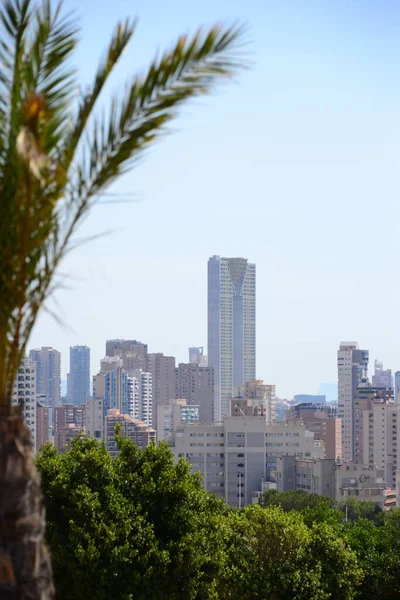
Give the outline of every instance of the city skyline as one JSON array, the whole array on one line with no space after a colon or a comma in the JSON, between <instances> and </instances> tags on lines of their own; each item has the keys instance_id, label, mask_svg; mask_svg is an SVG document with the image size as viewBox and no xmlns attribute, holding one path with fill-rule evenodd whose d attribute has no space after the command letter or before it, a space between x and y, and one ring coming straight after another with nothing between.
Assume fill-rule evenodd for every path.
<instances>
[{"instance_id":1,"label":"city skyline","mask_svg":"<svg viewBox=\"0 0 400 600\"><path fill-rule=\"evenodd\" d=\"M250 257L257 266L257 346L258 376L275 383L282 398L297 393L318 393L320 382L335 382L336 351L339 340L356 339L395 372L400 369L400 345L396 324L398 319L397 282L389 295L361 294L375 273L392 282L400 254L397 234L387 236L384 244L363 244L362 258L343 241L374 230L379 219L395 225L400 222L398 159L400 81L395 77L400 41L397 34L400 16L397 4L310 0L300 6L292 0L241 2L237 0L195 4L172 0L163 6L154 0L139 0L132 9L122 0L106 4L99 15L94 1L69 0L68 6L83 16L83 37L76 56L85 83L97 65L98 38L108 39L113 23L133 10L141 21L132 46L123 57L111 88L115 88L131 68L132 55L143 65L148 64L155 47L167 46L176 34L195 31L199 24L238 19L248 23L252 69L213 98L196 100L176 123L177 135L169 136L149 152L149 159L111 188L131 202L108 202L97 207L78 233L79 240L93 237L93 233L112 232L78 248L63 260L59 273L66 276L64 290L60 289L50 306L66 324L64 328L42 311L29 347L52 344L67 357L69 345L88 344L93 350L93 366L102 358L104 340L119 336L145 340L151 351L176 356L178 361L187 361L187 346L206 346L206 260L213 254Z\"/></svg>"}]
</instances>

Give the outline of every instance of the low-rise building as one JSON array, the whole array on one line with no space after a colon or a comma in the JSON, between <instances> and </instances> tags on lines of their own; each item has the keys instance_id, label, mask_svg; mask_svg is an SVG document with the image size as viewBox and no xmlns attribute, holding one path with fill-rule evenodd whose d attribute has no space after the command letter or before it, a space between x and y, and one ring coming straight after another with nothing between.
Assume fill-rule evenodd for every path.
<instances>
[{"instance_id":1,"label":"low-rise building","mask_svg":"<svg viewBox=\"0 0 400 600\"><path fill-rule=\"evenodd\" d=\"M388 490L385 480L385 474L383 469L366 467L360 464L348 463L339 463L332 459L312 459L287 456L288 457L278 457L277 462L276 482L278 491L301 490L311 493L326 496L338 502L345 502L349 498L373 502L377 504L383 509L392 501L388 499L393 495L393 490Z\"/></svg>"},{"instance_id":2,"label":"low-rise building","mask_svg":"<svg viewBox=\"0 0 400 600\"><path fill-rule=\"evenodd\" d=\"M279 424L268 424L264 417L252 416L226 417L221 424L180 425L176 428L172 450L176 459L185 458L190 463L192 471L202 473L205 488L220 498L224 498L232 506L244 506L252 502L252 492L258 490L262 477L269 479L272 472L276 471L276 457L284 455L318 457L324 457L324 446L322 441L315 441L313 433L308 431L303 423L297 420Z\"/></svg>"}]
</instances>

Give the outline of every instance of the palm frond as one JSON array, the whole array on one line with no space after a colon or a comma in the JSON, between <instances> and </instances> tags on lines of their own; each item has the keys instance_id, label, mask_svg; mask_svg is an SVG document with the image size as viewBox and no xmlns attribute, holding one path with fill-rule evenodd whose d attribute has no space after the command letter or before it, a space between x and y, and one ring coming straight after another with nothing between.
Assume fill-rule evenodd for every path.
<instances>
[{"instance_id":1,"label":"palm frond","mask_svg":"<svg viewBox=\"0 0 400 600\"><path fill-rule=\"evenodd\" d=\"M119 93L113 97L107 116L96 114L96 104L110 74L134 33L135 22L128 20L118 25L92 84L74 105L75 75L68 61L77 41L77 29L70 16L63 16L60 3L53 9L49 0L45 0L41 8L31 8L29 0L6 0L0 16L0 72L0 324L0 403L11 400L14 379L39 310L53 290L54 277L65 253L74 247L71 240L77 226L94 202L102 198L107 187L137 160L157 137L165 132L167 123L176 116L176 109L190 98L210 92L218 79L229 76L246 65L240 50L244 32L240 27L232 28L214 27L204 34L200 31L191 38L182 37L172 49L154 60L145 75L133 77L123 94Z\"/></svg>"},{"instance_id":2,"label":"palm frond","mask_svg":"<svg viewBox=\"0 0 400 600\"><path fill-rule=\"evenodd\" d=\"M244 27L229 28L214 27L205 34L199 31L190 39L186 36L180 38L172 50L163 54L160 59L155 59L144 78L135 77L123 99L118 93L112 100L108 127L103 118L96 120L89 138L87 153L91 158L80 168L81 190L89 197L96 195L139 159L150 143L154 141L158 135L165 131L165 125L176 116L176 108L189 98L209 93L215 83L223 77L228 77L247 65L240 53L243 41Z\"/></svg>"},{"instance_id":3,"label":"palm frond","mask_svg":"<svg viewBox=\"0 0 400 600\"><path fill-rule=\"evenodd\" d=\"M50 0L45 0L35 15L33 29L24 59L24 76L25 94L28 98L33 92L46 101L46 119L41 122L42 131L40 133L44 152L51 157L58 151L59 142L64 136L67 129L71 100L76 87L75 70L69 63L69 59L76 46L78 39L78 29L75 21L70 15L62 16L62 2L57 3L53 10Z\"/></svg>"},{"instance_id":4,"label":"palm frond","mask_svg":"<svg viewBox=\"0 0 400 600\"><path fill-rule=\"evenodd\" d=\"M123 22L118 23L111 38L110 43L103 60L101 60L92 85L86 92L82 93L79 103L77 113L72 130L66 141L65 146L64 166L67 170L73 159L83 133L97 101L110 75L126 48L134 33L137 21L128 19Z\"/></svg>"}]
</instances>

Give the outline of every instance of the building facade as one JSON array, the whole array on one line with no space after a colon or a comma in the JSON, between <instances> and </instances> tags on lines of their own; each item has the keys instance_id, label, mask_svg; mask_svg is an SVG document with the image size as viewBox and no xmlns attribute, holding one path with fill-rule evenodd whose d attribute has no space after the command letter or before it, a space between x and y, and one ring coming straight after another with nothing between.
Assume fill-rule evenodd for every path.
<instances>
[{"instance_id":1,"label":"building facade","mask_svg":"<svg viewBox=\"0 0 400 600\"><path fill-rule=\"evenodd\" d=\"M278 491L302 490L308 493L326 496L337 502L345 503L350 497L362 501L370 501L376 503L383 509L385 508L387 493L387 487L382 469L350 463L343 464L332 459L320 459L300 458L292 456L282 456L277 459L276 483Z\"/></svg>"},{"instance_id":2,"label":"building facade","mask_svg":"<svg viewBox=\"0 0 400 600\"><path fill-rule=\"evenodd\" d=\"M157 441L168 441L172 438L177 427L183 423L192 425L199 423L199 406L193 405L189 405L185 399L172 399L168 405L162 405L158 407L158 415L157 420L158 424L157 435Z\"/></svg>"},{"instance_id":3,"label":"building facade","mask_svg":"<svg viewBox=\"0 0 400 600\"><path fill-rule=\"evenodd\" d=\"M256 273L255 264L250 264L246 258L222 258L218 256L212 256L208 262L208 365L214 368L215 385L214 420L218 422L229 415L231 398L246 381L254 380L256 376Z\"/></svg>"},{"instance_id":4,"label":"building facade","mask_svg":"<svg viewBox=\"0 0 400 600\"><path fill-rule=\"evenodd\" d=\"M135 370L128 374L128 383L133 392L129 394L129 403L128 414L137 419L152 427L153 423L153 405L152 382L152 377L151 373L139 370Z\"/></svg>"},{"instance_id":5,"label":"building facade","mask_svg":"<svg viewBox=\"0 0 400 600\"><path fill-rule=\"evenodd\" d=\"M13 390L13 404L23 404L23 412L25 423L30 429L32 441L35 449L37 446L37 426L36 373L36 365L35 361L27 357L23 358L19 367Z\"/></svg>"},{"instance_id":6,"label":"building facade","mask_svg":"<svg viewBox=\"0 0 400 600\"><path fill-rule=\"evenodd\" d=\"M330 459L342 459L342 426L341 419L337 417L335 408L325 404L303 403L294 406L287 410L287 417L302 420L308 429L313 432L316 439L323 440L325 447L325 458Z\"/></svg>"},{"instance_id":7,"label":"building facade","mask_svg":"<svg viewBox=\"0 0 400 600\"><path fill-rule=\"evenodd\" d=\"M380 469L384 470L386 483L391 489L396 488L396 472L399 468L400 462L400 446L398 443L398 435L400 420L400 406L391 402L379 401L374 401L369 410L363 410L363 463L371 467L376 466Z\"/></svg>"},{"instance_id":8,"label":"building facade","mask_svg":"<svg viewBox=\"0 0 400 600\"><path fill-rule=\"evenodd\" d=\"M264 417L245 416L245 417L226 417L221 424L180 425L176 428L172 450L176 460L183 457L190 463L192 471L201 473L206 490L213 493L219 498L224 498L231 506L242 507L252 502L252 493L259 489L261 478L269 479L276 468L277 457L283 455L294 455L324 458L323 442L315 441L312 432L307 431L303 423L297 422L268 425Z\"/></svg>"},{"instance_id":9,"label":"building facade","mask_svg":"<svg viewBox=\"0 0 400 600\"><path fill-rule=\"evenodd\" d=\"M163 405L167 405L170 399L175 398L175 357L165 355L161 353L148 353L147 367L146 371L152 374L152 397L153 403L152 407L153 423L153 427L157 429L157 407Z\"/></svg>"},{"instance_id":10,"label":"building facade","mask_svg":"<svg viewBox=\"0 0 400 600\"><path fill-rule=\"evenodd\" d=\"M67 446L72 440L77 438L81 435L86 432L86 415L85 404L78 406L71 404L65 404L55 409L54 414L54 445L60 452L64 452Z\"/></svg>"},{"instance_id":11,"label":"building facade","mask_svg":"<svg viewBox=\"0 0 400 600\"><path fill-rule=\"evenodd\" d=\"M67 377L67 396L68 402L78 406L85 403L90 397L90 347L80 345L76 346L70 347L70 371Z\"/></svg>"},{"instance_id":12,"label":"building facade","mask_svg":"<svg viewBox=\"0 0 400 600\"><path fill-rule=\"evenodd\" d=\"M86 433L88 437L92 437L100 440L104 439L104 425L103 402L103 398L93 398L85 401Z\"/></svg>"},{"instance_id":13,"label":"building facade","mask_svg":"<svg viewBox=\"0 0 400 600\"><path fill-rule=\"evenodd\" d=\"M37 413L36 417L37 421L36 434L36 451L39 451L41 447L47 443L50 439L50 434L49 429L50 425L49 416L49 408L44 404L40 402L37 402Z\"/></svg>"},{"instance_id":14,"label":"building facade","mask_svg":"<svg viewBox=\"0 0 400 600\"><path fill-rule=\"evenodd\" d=\"M194 405L199 406L200 422L214 422L213 410L214 406L214 369L211 367L202 367L195 363L180 363L175 370L175 398L182 398L186 400L188 405Z\"/></svg>"},{"instance_id":15,"label":"building facade","mask_svg":"<svg viewBox=\"0 0 400 600\"><path fill-rule=\"evenodd\" d=\"M354 459L354 397L359 387L364 385L368 386L368 372L369 352L365 350L359 350L357 342L342 342L337 355L338 373L338 417L341 418L342 428L342 458L344 462L352 462Z\"/></svg>"},{"instance_id":16,"label":"building facade","mask_svg":"<svg viewBox=\"0 0 400 600\"><path fill-rule=\"evenodd\" d=\"M107 449L113 458L118 452L115 435L115 429L117 425L119 425L121 434L135 443L139 448L143 449L151 443L156 441L156 431L144 423L128 415L121 414L117 409L109 409L105 417L105 441Z\"/></svg>"},{"instance_id":17,"label":"building facade","mask_svg":"<svg viewBox=\"0 0 400 600\"><path fill-rule=\"evenodd\" d=\"M36 365L36 392L45 396L47 405L52 411L61 404L61 353L52 347L43 347L31 350L29 355Z\"/></svg>"}]
</instances>

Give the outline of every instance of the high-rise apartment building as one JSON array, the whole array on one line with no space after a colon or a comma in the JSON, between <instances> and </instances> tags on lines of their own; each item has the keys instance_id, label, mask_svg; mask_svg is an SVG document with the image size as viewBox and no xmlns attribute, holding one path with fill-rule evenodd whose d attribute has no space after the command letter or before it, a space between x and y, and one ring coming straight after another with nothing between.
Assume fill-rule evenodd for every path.
<instances>
[{"instance_id":1,"label":"high-rise apartment building","mask_svg":"<svg viewBox=\"0 0 400 600\"><path fill-rule=\"evenodd\" d=\"M398 433L400 422L400 405L384 401L374 401L370 409L363 411L363 464L377 467L385 470L385 479L387 487L394 489L396 486L396 472L399 468L400 462L400 445L398 445Z\"/></svg>"},{"instance_id":2,"label":"high-rise apartment building","mask_svg":"<svg viewBox=\"0 0 400 600\"><path fill-rule=\"evenodd\" d=\"M128 377L129 384L132 388L132 392L129 397L129 409L128 414L137 419L152 427L153 419L152 375L148 372L144 372L139 369L131 372Z\"/></svg>"},{"instance_id":3,"label":"high-rise apartment building","mask_svg":"<svg viewBox=\"0 0 400 600\"><path fill-rule=\"evenodd\" d=\"M68 385L68 390L67 394L68 402L78 406L85 403L90 397L90 347L80 345L76 346L70 347L70 372L67 377Z\"/></svg>"},{"instance_id":4,"label":"high-rise apartment building","mask_svg":"<svg viewBox=\"0 0 400 600\"><path fill-rule=\"evenodd\" d=\"M199 406L199 416L200 422L214 422L213 412L214 404L214 369L211 367L202 367L194 363L180 363L175 370L175 398L185 399L188 405L194 405Z\"/></svg>"},{"instance_id":5,"label":"high-rise apartment building","mask_svg":"<svg viewBox=\"0 0 400 600\"><path fill-rule=\"evenodd\" d=\"M354 398L354 428L353 461L356 463L363 462L364 451L363 447L364 441L364 420L363 415L364 411L369 411L374 403L393 403L393 390L388 388L361 387L356 391Z\"/></svg>"},{"instance_id":6,"label":"high-rise apartment building","mask_svg":"<svg viewBox=\"0 0 400 600\"><path fill-rule=\"evenodd\" d=\"M37 416L36 414L37 421L37 425L36 429L37 433L36 440L36 450L39 451L41 447L47 443L50 439L49 434L49 408L44 404L40 402L37 402Z\"/></svg>"},{"instance_id":7,"label":"high-rise apartment building","mask_svg":"<svg viewBox=\"0 0 400 600\"><path fill-rule=\"evenodd\" d=\"M374 374L372 377L372 387L375 388L385 388L383 389L393 388L393 382L392 373L390 369L384 369L382 361L375 360L374 365Z\"/></svg>"},{"instance_id":8,"label":"high-rise apartment building","mask_svg":"<svg viewBox=\"0 0 400 600\"><path fill-rule=\"evenodd\" d=\"M74 439L78 438L86 429L86 409L85 404L79 406L75 406L71 404L65 404L55 409L54 414L54 442L55 446L60 452L64 452L68 444Z\"/></svg>"},{"instance_id":9,"label":"high-rise apartment building","mask_svg":"<svg viewBox=\"0 0 400 600\"><path fill-rule=\"evenodd\" d=\"M250 264L246 258L222 258L218 256L212 256L208 262L208 365L214 368L215 385L214 418L216 422L229 415L231 398L245 382L256 379L256 281L255 264Z\"/></svg>"},{"instance_id":10,"label":"high-rise apartment building","mask_svg":"<svg viewBox=\"0 0 400 600\"><path fill-rule=\"evenodd\" d=\"M45 396L48 408L54 409L60 405L61 397L61 356L59 351L51 347L43 347L36 349L32 349L29 355L31 359L35 361L36 367L36 392Z\"/></svg>"},{"instance_id":11,"label":"high-rise apartment building","mask_svg":"<svg viewBox=\"0 0 400 600\"><path fill-rule=\"evenodd\" d=\"M135 340L114 339L106 341L106 355L110 357L118 356L122 358L125 370L130 371L138 369L147 370L147 365L148 349L147 344L143 344L142 342Z\"/></svg>"},{"instance_id":12,"label":"high-rise apartment building","mask_svg":"<svg viewBox=\"0 0 400 600\"><path fill-rule=\"evenodd\" d=\"M152 379L152 395L153 405L152 409L153 423L153 427L157 429L157 407L161 405L166 405L171 399L175 398L175 357L169 356L165 356L161 353L148 353L147 368L147 372L151 373Z\"/></svg>"},{"instance_id":13,"label":"high-rise apartment building","mask_svg":"<svg viewBox=\"0 0 400 600\"><path fill-rule=\"evenodd\" d=\"M13 390L13 404L23 404L23 412L25 423L29 427L34 448L36 448L37 438L37 412L36 389L36 366L35 361L27 357L23 358L19 367Z\"/></svg>"},{"instance_id":14,"label":"high-rise apartment building","mask_svg":"<svg viewBox=\"0 0 400 600\"><path fill-rule=\"evenodd\" d=\"M344 462L352 462L354 459L354 397L359 387L368 386L368 370L369 352L366 350L359 350L357 342L342 342L337 355L338 373L338 417L341 418L342 428L342 458Z\"/></svg>"}]
</instances>

